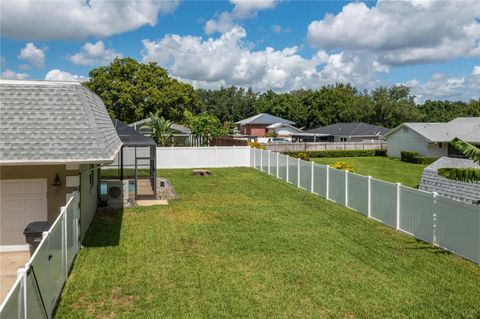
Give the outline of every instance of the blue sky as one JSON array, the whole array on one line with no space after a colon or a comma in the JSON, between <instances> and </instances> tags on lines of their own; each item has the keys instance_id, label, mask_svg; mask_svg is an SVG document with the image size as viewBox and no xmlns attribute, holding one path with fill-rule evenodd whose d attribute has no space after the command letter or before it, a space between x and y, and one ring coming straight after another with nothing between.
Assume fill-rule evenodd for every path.
<instances>
[{"instance_id":1,"label":"blue sky","mask_svg":"<svg viewBox=\"0 0 480 319\"><path fill-rule=\"evenodd\" d=\"M269 90L284 91L302 88L314 88L338 82L349 82L361 89L371 89L380 85L404 84L410 86L419 101L430 99L466 100L480 97L480 6L479 1L420 1L416 0L369 2L242 0L220 1L141 1L102 2L97 0L64 2L42 1L42 7L29 0L19 7L13 0L1 1L1 71L3 78L23 79L84 80L92 68L106 64L116 56L131 57L144 62L154 61L167 68L171 75L199 87L214 88L231 85L250 86L259 91Z\"/></svg>"}]
</instances>

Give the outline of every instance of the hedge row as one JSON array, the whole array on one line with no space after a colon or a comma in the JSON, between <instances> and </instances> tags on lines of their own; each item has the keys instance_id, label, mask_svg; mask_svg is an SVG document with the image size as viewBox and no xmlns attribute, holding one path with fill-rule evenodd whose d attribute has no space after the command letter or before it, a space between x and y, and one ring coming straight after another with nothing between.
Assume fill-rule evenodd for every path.
<instances>
[{"instance_id":1,"label":"hedge row","mask_svg":"<svg viewBox=\"0 0 480 319\"><path fill-rule=\"evenodd\" d=\"M409 151L401 151L401 160L405 162L428 165L432 163L438 159L434 157L424 157L420 156L417 152Z\"/></svg>"},{"instance_id":2,"label":"hedge row","mask_svg":"<svg viewBox=\"0 0 480 319\"><path fill-rule=\"evenodd\" d=\"M386 150L382 149L376 149L374 150L331 150L319 151L297 152L289 152L283 153L293 157L297 157L304 158L306 153L309 158L332 157L357 157L380 156L387 156Z\"/></svg>"}]
</instances>

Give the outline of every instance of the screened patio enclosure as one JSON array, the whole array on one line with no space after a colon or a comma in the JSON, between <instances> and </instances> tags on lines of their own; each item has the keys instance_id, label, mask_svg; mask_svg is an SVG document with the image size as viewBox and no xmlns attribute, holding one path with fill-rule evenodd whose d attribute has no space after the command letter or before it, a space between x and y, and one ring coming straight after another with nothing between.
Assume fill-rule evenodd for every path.
<instances>
[{"instance_id":1,"label":"screened patio enclosure","mask_svg":"<svg viewBox=\"0 0 480 319\"><path fill-rule=\"evenodd\" d=\"M156 199L157 190L156 171L156 143L150 138L138 132L121 121L116 119L112 122L122 143L122 147L120 151L117 163L118 173L120 180L128 179L134 183L135 200L140 199ZM129 162L126 162L124 156L124 148L134 148L134 154L133 159L129 157Z\"/></svg>"}]
</instances>

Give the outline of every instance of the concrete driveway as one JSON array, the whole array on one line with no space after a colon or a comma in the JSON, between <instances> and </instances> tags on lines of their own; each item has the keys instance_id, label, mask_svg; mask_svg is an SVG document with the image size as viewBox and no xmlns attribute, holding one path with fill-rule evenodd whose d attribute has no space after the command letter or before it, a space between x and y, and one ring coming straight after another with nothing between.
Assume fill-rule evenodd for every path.
<instances>
[{"instance_id":1,"label":"concrete driveway","mask_svg":"<svg viewBox=\"0 0 480 319\"><path fill-rule=\"evenodd\" d=\"M30 256L29 251L21 251L17 252L1 252L0 255L0 303L1 303L15 281L17 276L17 269L24 266L28 260Z\"/></svg>"}]
</instances>

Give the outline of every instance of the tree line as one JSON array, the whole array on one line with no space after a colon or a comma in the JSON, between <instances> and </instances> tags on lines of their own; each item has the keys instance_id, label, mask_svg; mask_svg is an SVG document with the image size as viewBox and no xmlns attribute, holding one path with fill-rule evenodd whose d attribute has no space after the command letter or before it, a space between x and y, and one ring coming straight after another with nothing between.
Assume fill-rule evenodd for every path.
<instances>
[{"instance_id":1,"label":"tree line","mask_svg":"<svg viewBox=\"0 0 480 319\"><path fill-rule=\"evenodd\" d=\"M181 82L169 76L166 70L155 63L143 64L131 58L117 58L109 65L96 68L90 71L90 80L84 84L102 98L111 117L116 118L128 123L144 119L152 112L178 123L192 122L192 118L186 118L185 114L214 116L222 123L231 123L259 113L268 113L296 122L298 127L308 129L340 122L363 122L391 128L405 122L443 122L458 117L480 116L480 99L467 101L427 101L418 105L408 87L399 85L388 87L379 87L369 91L360 91L349 84L340 83L313 89L302 89L289 92L277 93L273 91L261 92L234 86L212 90L194 88L189 84Z\"/></svg>"}]
</instances>

